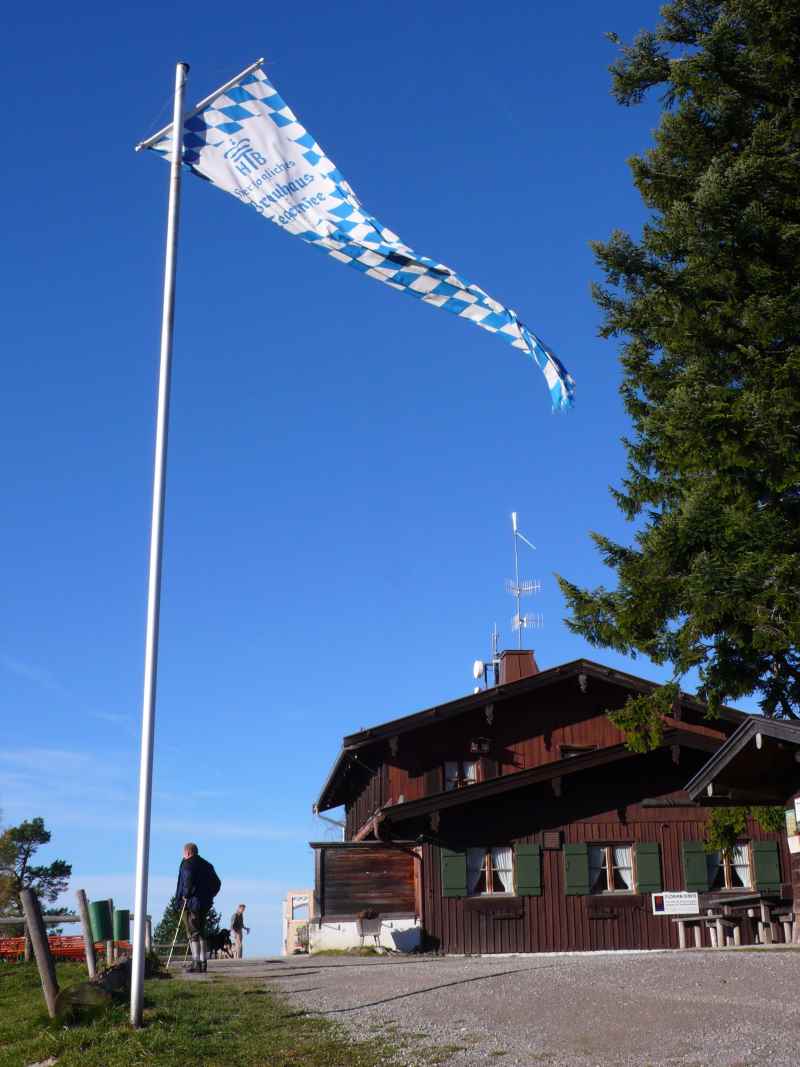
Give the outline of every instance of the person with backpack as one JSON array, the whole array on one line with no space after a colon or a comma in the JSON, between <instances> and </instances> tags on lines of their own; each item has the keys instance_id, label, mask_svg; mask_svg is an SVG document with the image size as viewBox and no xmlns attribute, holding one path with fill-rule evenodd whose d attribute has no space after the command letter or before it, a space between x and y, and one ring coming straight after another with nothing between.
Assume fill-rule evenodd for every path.
<instances>
[{"instance_id":1,"label":"person with backpack","mask_svg":"<svg viewBox=\"0 0 800 1067\"><path fill-rule=\"evenodd\" d=\"M205 937L205 924L215 896L220 892L221 882L212 864L198 855L198 846L192 842L184 844L182 861L180 867L176 895L183 902L185 922L193 961L185 968L188 972L205 973L207 969L208 946Z\"/></svg>"},{"instance_id":2,"label":"person with backpack","mask_svg":"<svg viewBox=\"0 0 800 1067\"><path fill-rule=\"evenodd\" d=\"M243 958L243 930L250 934L250 929L244 925L244 917L245 905L240 903L231 918L231 927L230 927L234 942L233 950L234 958L239 959Z\"/></svg>"}]
</instances>

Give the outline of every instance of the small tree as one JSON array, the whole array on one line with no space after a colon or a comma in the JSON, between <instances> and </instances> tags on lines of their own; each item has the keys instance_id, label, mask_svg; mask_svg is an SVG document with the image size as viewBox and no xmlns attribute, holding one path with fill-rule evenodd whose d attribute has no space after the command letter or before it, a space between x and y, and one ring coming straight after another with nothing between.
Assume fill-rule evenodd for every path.
<instances>
[{"instance_id":1,"label":"small tree","mask_svg":"<svg viewBox=\"0 0 800 1067\"><path fill-rule=\"evenodd\" d=\"M153 941L157 944L170 944L175 936L175 932L178 924L181 912L181 903L177 896L173 896L167 904L160 922L157 924L153 933Z\"/></svg>"},{"instance_id":2,"label":"small tree","mask_svg":"<svg viewBox=\"0 0 800 1067\"><path fill-rule=\"evenodd\" d=\"M171 898L166 907L161 920L156 927L153 934L153 941L157 944L172 944L181 914L182 902L176 895ZM216 933L220 929L221 915L213 906L208 914L205 927L206 936Z\"/></svg>"},{"instance_id":3,"label":"small tree","mask_svg":"<svg viewBox=\"0 0 800 1067\"><path fill-rule=\"evenodd\" d=\"M47 865L36 865L31 861L40 847L50 842L51 834L45 827L43 818L38 817L7 829L0 837L0 913L6 917L23 915L20 895L23 889L31 889L42 904L52 904L66 890L72 871L72 866L59 858ZM43 908L44 913L53 914L53 909ZM17 932L22 933L22 924Z\"/></svg>"}]
</instances>

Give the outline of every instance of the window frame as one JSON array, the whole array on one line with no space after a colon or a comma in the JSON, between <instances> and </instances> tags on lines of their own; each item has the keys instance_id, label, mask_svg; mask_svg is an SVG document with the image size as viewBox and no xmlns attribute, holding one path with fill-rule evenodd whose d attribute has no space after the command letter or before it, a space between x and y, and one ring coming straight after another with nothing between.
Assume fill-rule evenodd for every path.
<instances>
[{"instance_id":1,"label":"window frame","mask_svg":"<svg viewBox=\"0 0 800 1067\"><path fill-rule=\"evenodd\" d=\"M579 745L564 742L559 744L559 758L564 759L573 758L584 755L597 750L599 745L595 744Z\"/></svg>"},{"instance_id":2,"label":"window frame","mask_svg":"<svg viewBox=\"0 0 800 1067\"><path fill-rule=\"evenodd\" d=\"M635 895L639 893L636 866L636 847L635 842L617 842L604 843L594 842L587 842L589 853L589 895ZM600 849L603 853L603 863L599 870L605 875L605 888L596 889L592 881L592 872L595 868L592 863L592 849ZM613 884L614 872L621 869L630 869L631 888L616 888ZM630 868L614 865L614 848L630 848L631 856Z\"/></svg>"},{"instance_id":3,"label":"window frame","mask_svg":"<svg viewBox=\"0 0 800 1067\"><path fill-rule=\"evenodd\" d=\"M751 841L736 841L736 847L744 848L747 864L748 883L744 885L732 885L732 873L735 866L732 855L728 855L721 849L711 853L707 853L708 857L715 855L719 856L718 867L723 873L724 885L714 888L713 879L707 863L709 892L741 892L748 889L754 889L755 882L754 877L754 867Z\"/></svg>"},{"instance_id":4,"label":"window frame","mask_svg":"<svg viewBox=\"0 0 800 1067\"><path fill-rule=\"evenodd\" d=\"M469 872L469 854L480 850L483 854L483 861L477 885L483 876L485 889L481 891L469 891L469 885L467 885L467 898L480 898L513 897L517 896L516 883L516 851L512 845L492 845L490 846L475 846L467 848L467 872ZM512 886L511 890L493 888L494 878L492 877L498 870L493 861L492 852L494 848L508 848L511 854L511 878ZM497 875L498 880L502 886L502 879Z\"/></svg>"},{"instance_id":5,"label":"window frame","mask_svg":"<svg viewBox=\"0 0 800 1067\"><path fill-rule=\"evenodd\" d=\"M442 772L444 791L451 791L477 784L479 780L480 761L477 759L459 758L444 760L442 766ZM456 779L449 779L447 769L449 764L455 764L457 768ZM465 774L465 768L468 764L474 768L474 777L470 778ZM455 784L449 784L452 780Z\"/></svg>"}]
</instances>

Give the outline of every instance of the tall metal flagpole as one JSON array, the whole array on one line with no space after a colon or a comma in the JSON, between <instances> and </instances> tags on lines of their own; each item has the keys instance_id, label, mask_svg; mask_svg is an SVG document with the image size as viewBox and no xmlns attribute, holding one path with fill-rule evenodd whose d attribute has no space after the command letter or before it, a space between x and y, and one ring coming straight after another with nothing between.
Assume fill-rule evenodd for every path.
<instances>
[{"instance_id":1,"label":"tall metal flagpole","mask_svg":"<svg viewBox=\"0 0 800 1067\"><path fill-rule=\"evenodd\" d=\"M132 1025L138 1027L142 1025L151 807L154 729L157 668L167 444L173 332L176 262L180 197L184 96L189 64L181 62L176 65L167 228L154 469L145 649L142 724L139 785L136 873L130 1015Z\"/></svg>"}]
</instances>

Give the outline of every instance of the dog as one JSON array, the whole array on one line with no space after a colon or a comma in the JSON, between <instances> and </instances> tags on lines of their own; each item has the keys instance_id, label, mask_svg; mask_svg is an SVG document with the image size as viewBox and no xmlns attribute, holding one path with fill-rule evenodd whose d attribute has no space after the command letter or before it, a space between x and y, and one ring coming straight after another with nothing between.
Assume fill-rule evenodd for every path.
<instances>
[{"instance_id":1,"label":"dog","mask_svg":"<svg viewBox=\"0 0 800 1067\"><path fill-rule=\"evenodd\" d=\"M233 954L232 949L232 943L229 930L224 928L214 933L209 935L207 941L209 953L209 958L218 959L220 953L227 958L232 958Z\"/></svg>"}]
</instances>

